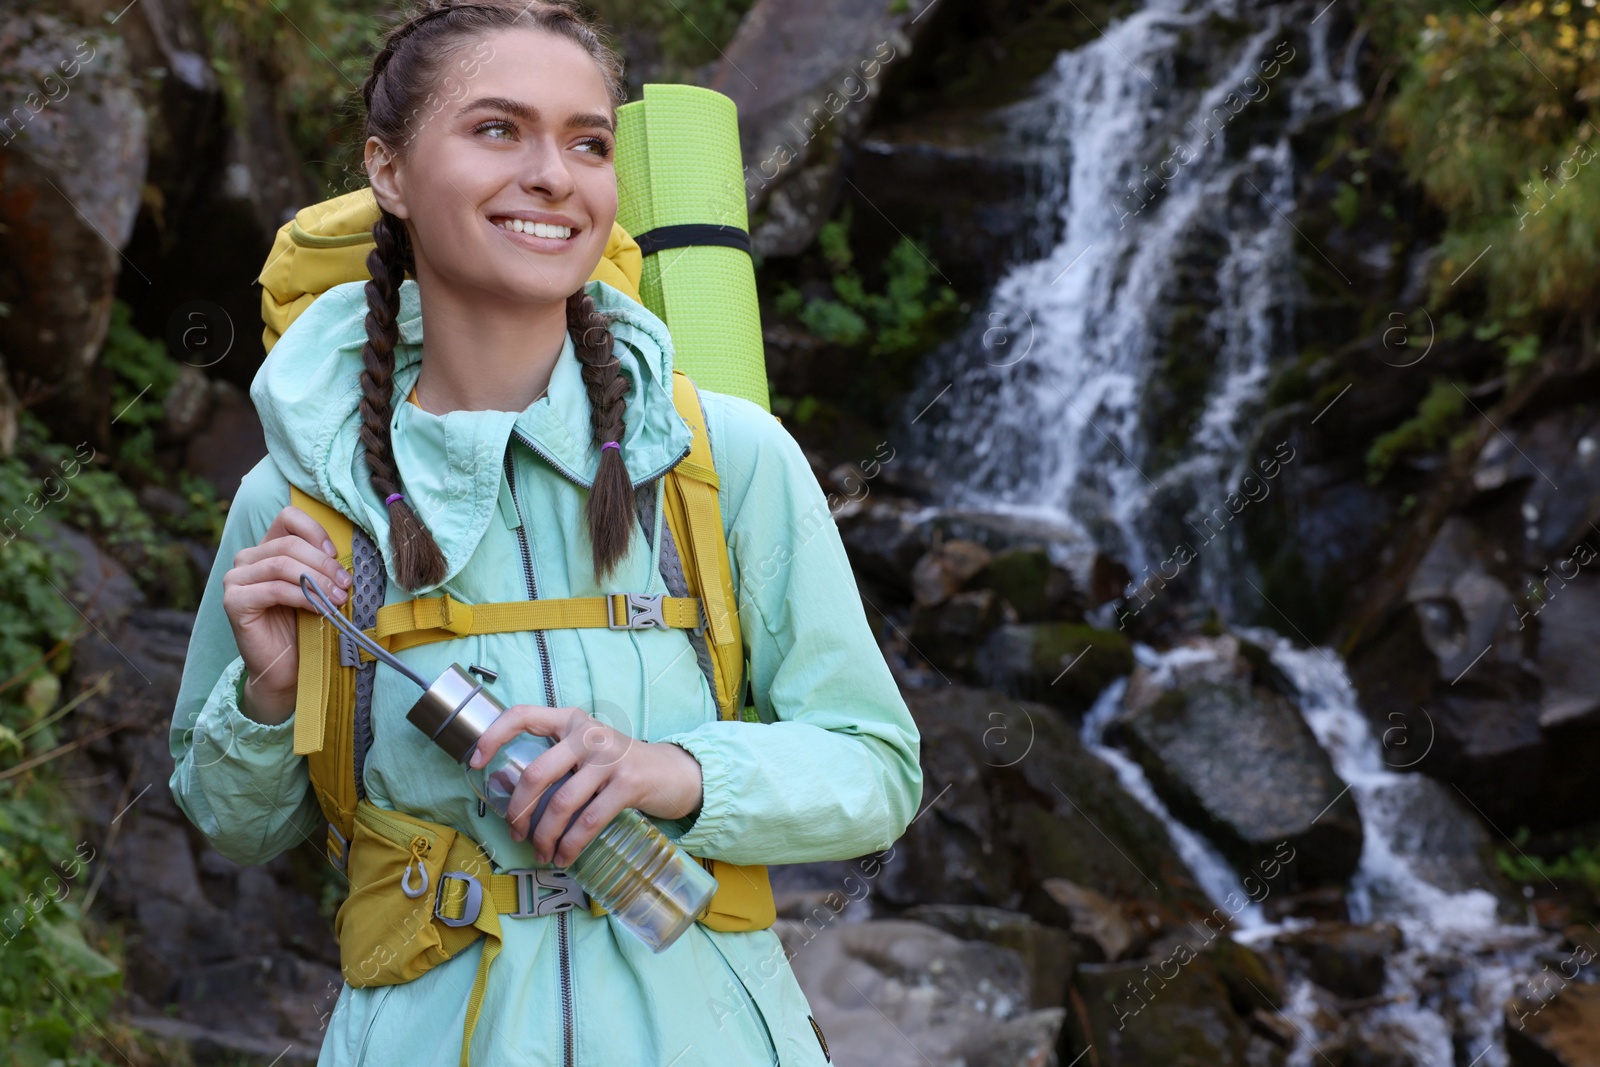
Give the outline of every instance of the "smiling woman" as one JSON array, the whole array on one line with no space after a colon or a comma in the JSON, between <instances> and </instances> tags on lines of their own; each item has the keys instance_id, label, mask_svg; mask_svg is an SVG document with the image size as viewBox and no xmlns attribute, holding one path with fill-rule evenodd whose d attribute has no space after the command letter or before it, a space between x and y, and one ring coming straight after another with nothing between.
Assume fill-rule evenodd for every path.
<instances>
[{"instance_id":1,"label":"smiling woman","mask_svg":"<svg viewBox=\"0 0 1600 1067\"><path fill-rule=\"evenodd\" d=\"M641 302L597 275L617 228L617 111L626 98L619 59L574 7L504 0L426 9L389 32L364 85L366 167L377 212L364 280L307 283L313 298L283 330L251 388L270 453L240 484L194 629L171 733L176 802L223 856L261 864L303 840L324 837L351 890L334 921L346 983L328 1025L319 1065L726 1064L807 1067L828 1062L828 1050L777 936L765 865L861 857L890 847L921 803L920 737L868 625L840 540L805 454L763 407L674 375L673 333ZM568 867L625 809L636 811L719 881L711 906L657 952L607 909L587 907ZM553 742L517 776L505 817L480 805L462 765L407 720L419 679L439 678L458 665L491 686L506 709L484 733L469 764L487 775L513 738L532 733ZM404 670L372 670L353 649L326 653L299 579L309 572L370 636L406 617L431 638L384 646ZM326 785L336 758L359 806L352 825ZM361 233L304 236L349 250Z\"/></svg>"}]
</instances>

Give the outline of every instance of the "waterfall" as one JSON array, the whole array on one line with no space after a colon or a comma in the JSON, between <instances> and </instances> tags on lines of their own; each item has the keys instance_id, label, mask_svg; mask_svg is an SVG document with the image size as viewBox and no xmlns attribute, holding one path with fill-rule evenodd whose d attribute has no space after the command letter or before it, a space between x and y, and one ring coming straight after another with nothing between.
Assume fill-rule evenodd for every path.
<instances>
[{"instance_id":1,"label":"waterfall","mask_svg":"<svg viewBox=\"0 0 1600 1067\"><path fill-rule=\"evenodd\" d=\"M1310 25L1312 9L1294 5L1244 10L1232 3L1151 0L1142 10L1106 28L1093 42L1059 56L1036 98L1013 112L1013 134L1049 161L1042 183L1046 206L1059 220L1063 238L1046 257L1010 268L964 334L929 357L907 405L907 417L933 406L932 418L912 417L904 433L950 506L1031 516L1067 529L1123 560L1135 575L1168 555L1179 540L1204 538L1203 517L1221 507L1241 475L1242 458L1272 360L1291 351L1290 324L1298 302L1290 126L1308 118L1353 106L1360 98L1348 69L1332 72L1327 19ZM1228 592L1210 576L1228 571L1231 552L1224 537L1197 569L1206 598L1225 603ZM1185 62L1206 67L1203 85L1195 85Z\"/></svg>"}]
</instances>

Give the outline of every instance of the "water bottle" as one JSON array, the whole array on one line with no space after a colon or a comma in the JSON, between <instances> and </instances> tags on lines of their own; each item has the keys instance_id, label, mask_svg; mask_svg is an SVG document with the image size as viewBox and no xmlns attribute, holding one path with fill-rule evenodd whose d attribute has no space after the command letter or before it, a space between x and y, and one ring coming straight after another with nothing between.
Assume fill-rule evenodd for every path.
<instances>
[{"instance_id":1,"label":"water bottle","mask_svg":"<svg viewBox=\"0 0 1600 1067\"><path fill-rule=\"evenodd\" d=\"M705 913L718 886L714 876L631 807L620 812L566 868L582 888L655 952L663 951ZM406 717L458 762L465 764L488 725L506 708L459 664L453 664L427 690ZM554 742L549 738L524 732L505 742L483 768L465 767L468 783L485 804L506 818L512 793L525 768ZM574 772L569 771L545 790L534 809L528 825L536 826L551 796Z\"/></svg>"}]
</instances>

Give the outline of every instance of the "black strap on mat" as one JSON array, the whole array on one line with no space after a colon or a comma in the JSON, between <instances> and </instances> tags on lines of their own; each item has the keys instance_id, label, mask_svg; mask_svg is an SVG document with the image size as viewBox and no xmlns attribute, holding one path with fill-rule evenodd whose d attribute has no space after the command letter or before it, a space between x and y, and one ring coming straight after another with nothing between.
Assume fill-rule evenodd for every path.
<instances>
[{"instance_id":1,"label":"black strap on mat","mask_svg":"<svg viewBox=\"0 0 1600 1067\"><path fill-rule=\"evenodd\" d=\"M736 226L716 224L689 223L658 227L634 236L644 257L671 248L705 245L725 246L741 250L748 254L752 251L751 237L747 231Z\"/></svg>"}]
</instances>

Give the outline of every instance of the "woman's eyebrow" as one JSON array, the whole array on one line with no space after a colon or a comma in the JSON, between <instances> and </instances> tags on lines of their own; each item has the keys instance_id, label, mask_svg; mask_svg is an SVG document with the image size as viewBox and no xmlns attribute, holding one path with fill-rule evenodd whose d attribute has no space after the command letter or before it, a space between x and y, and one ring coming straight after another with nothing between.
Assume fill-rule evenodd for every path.
<instances>
[{"instance_id":1,"label":"woman's eyebrow","mask_svg":"<svg viewBox=\"0 0 1600 1067\"><path fill-rule=\"evenodd\" d=\"M540 115L538 108L505 97L483 97L468 102L458 109L457 116L478 110L500 110L529 123L538 122ZM609 116L596 112L576 112L567 117L564 128L578 128L599 127L614 133L614 129Z\"/></svg>"}]
</instances>

